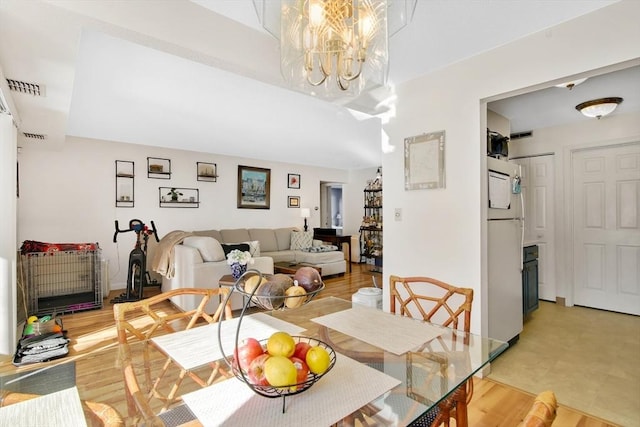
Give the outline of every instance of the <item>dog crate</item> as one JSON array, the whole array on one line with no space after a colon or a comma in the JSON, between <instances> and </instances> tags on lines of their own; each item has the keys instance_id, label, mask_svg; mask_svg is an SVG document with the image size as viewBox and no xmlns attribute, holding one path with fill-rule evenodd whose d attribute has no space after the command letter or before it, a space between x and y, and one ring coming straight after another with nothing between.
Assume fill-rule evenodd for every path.
<instances>
[{"instance_id":1,"label":"dog crate","mask_svg":"<svg viewBox=\"0 0 640 427\"><path fill-rule=\"evenodd\" d=\"M103 297L101 251L97 243L67 244L56 244L28 241L23 244L22 251L22 264L25 276L27 299L27 306L29 315L38 315L57 313L66 313L92 309L101 308L103 303Z\"/></svg>"}]
</instances>

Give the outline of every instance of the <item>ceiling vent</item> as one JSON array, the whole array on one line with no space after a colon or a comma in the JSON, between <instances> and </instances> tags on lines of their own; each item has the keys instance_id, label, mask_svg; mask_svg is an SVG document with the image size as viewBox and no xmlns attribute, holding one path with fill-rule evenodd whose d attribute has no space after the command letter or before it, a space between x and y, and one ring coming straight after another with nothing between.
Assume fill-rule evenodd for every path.
<instances>
[{"instance_id":1,"label":"ceiling vent","mask_svg":"<svg viewBox=\"0 0 640 427\"><path fill-rule=\"evenodd\" d=\"M523 132L515 133L510 134L510 138L511 140L515 140L519 139L532 137L533 132L531 131L527 131Z\"/></svg>"},{"instance_id":2,"label":"ceiling vent","mask_svg":"<svg viewBox=\"0 0 640 427\"><path fill-rule=\"evenodd\" d=\"M46 139L46 135L42 134L31 133L23 132L24 137L26 138L38 140L44 140Z\"/></svg>"},{"instance_id":3,"label":"ceiling vent","mask_svg":"<svg viewBox=\"0 0 640 427\"><path fill-rule=\"evenodd\" d=\"M10 79L6 79L8 85L10 90L18 92L35 96L44 96L44 86L36 83L32 83L15 80Z\"/></svg>"}]
</instances>

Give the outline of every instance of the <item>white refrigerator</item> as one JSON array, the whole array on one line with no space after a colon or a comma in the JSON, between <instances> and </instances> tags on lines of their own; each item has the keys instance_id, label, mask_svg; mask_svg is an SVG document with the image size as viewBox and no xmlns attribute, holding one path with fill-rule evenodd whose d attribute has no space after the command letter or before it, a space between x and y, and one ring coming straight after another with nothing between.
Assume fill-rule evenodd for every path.
<instances>
[{"instance_id":1,"label":"white refrigerator","mask_svg":"<svg viewBox=\"0 0 640 427\"><path fill-rule=\"evenodd\" d=\"M519 183L521 175L520 166L488 156L487 160L488 186L488 302L489 337L514 342L518 339L523 327L522 260L524 229L524 205Z\"/></svg>"}]
</instances>

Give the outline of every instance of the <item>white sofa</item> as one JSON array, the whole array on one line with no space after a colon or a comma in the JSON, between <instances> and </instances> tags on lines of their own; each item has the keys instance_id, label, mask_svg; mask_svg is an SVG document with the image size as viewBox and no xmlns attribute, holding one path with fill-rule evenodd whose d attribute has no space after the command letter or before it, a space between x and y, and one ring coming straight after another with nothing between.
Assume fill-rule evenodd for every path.
<instances>
[{"instance_id":1,"label":"white sofa","mask_svg":"<svg viewBox=\"0 0 640 427\"><path fill-rule=\"evenodd\" d=\"M183 242L174 247L174 274L172 278L162 277L162 291L188 287L218 288L220 277L231 273L230 267L227 263L222 244L233 245L246 243L253 256L254 264L248 266L265 274L274 274L274 263L283 261L301 263L322 268L322 276L342 274L347 270L343 252L317 242L313 245L312 232L302 232L294 227L273 229L260 228L252 229L203 230L193 232L193 236L185 238ZM195 309L196 299L188 296L175 297L173 303L185 310ZM232 298L232 309L241 308L243 301L241 295L235 294ZM207 312L213 312L218 304L218 300L207 305Z\"/></svg>"}]
</instances>

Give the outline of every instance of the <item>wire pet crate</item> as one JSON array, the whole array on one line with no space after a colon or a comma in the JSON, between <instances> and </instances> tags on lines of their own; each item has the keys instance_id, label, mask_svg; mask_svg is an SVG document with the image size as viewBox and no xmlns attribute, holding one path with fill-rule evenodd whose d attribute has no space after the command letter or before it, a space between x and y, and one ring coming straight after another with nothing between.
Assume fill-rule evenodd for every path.
<instances>
[{"instance_id":1,"label":"wire pet crate","mask_svg":"<svg viewBox=\"0 0 640 427\"><path fill-rule=\"evenodd\" d=\"M27 303L29 315L38 315L56 313L65 313L98 308L102 308L102 295L101 250L97 244L43 244L47 246L33 245L26 249L24 244L22 253L27 287ZM43 251L36 251L32 249L40 249Z\"/></svg>"}]
</instances>

